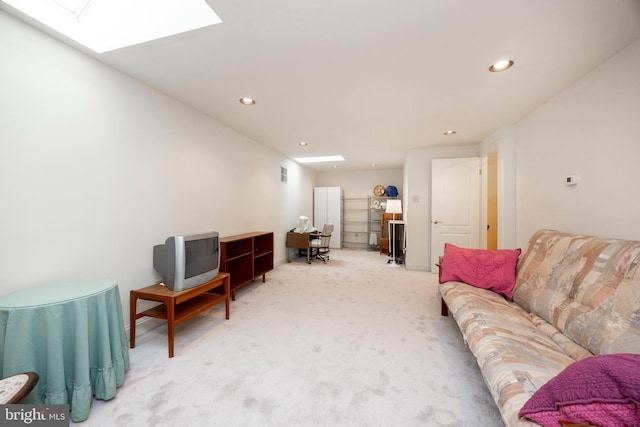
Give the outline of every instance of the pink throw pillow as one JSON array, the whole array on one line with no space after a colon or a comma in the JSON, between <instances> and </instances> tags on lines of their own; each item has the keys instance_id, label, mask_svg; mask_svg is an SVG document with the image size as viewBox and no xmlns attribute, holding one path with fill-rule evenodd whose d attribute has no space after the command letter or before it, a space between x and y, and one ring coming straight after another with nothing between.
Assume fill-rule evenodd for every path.
<instances>
[{"instance_id":1,"label":"pink throw pillow","mask_svg":"<svg viewBox=\"0 0 640 427\"><path fill-rule=\"evenodd\" d=\"M478 287L491 290L512 299L512 292L515 285L516 265L522 249L505 249L493 250L461 248L446 242L440 269L440 283L451 281L460 281Z\"/></svg>"},{"instance_id":2,"label":"pink throw pillow","mask_svg":"<svg viewBox=\"0 0 640 427\"><path fill-rule=\"evenodd\" d=\"M519 412L519 417L525 417L543 426L558 426L559 420L567 420L577 424L597 425L601 427L640 426L640 354L609 354L589 357L573 363L567 367L555 377L550 380L534 393Z\"/></svg>"}]
</instances>

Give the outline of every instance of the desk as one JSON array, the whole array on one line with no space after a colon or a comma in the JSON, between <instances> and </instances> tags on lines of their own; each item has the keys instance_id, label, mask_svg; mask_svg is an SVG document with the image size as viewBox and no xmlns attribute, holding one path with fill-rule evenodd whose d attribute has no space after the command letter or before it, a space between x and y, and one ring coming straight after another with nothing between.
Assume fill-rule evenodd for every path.
<instances>
[{"instance_id":1,"label":"desk","mask_svg":"<svg viewBox=\"0 0 640 427\"><path fill-rule=\"evenodd\" d=\"M86 281L52 284L23 290L0 297L0 378L28 371L36 372L40 379L33 390L22 403L53 404L70 404L72 421L79 422L88 418L93 395L98 399L108 400L115 396L116 388L124 384L125 372L129 367L129 356L118 286L113 280L92 280Z\"/></svg>"},{"instance_id":2,"label":"desk","mask_svg":"<svg viewBox=\"0 0 640 427\"><path fill-rule=\"evenodd\" d=\"M207 310L220 302L225 302L226 320L230 319L230 275L226 273L220 273L213 279L200 285L180 291L172 291L160 283L130 292L130 347L135 349L136 319L146 316L166 320L168 327L168 358L174 357L174 336L175 326ZM157 306L137 314L137 299L147 300L164 303ZM219 294L209 292L223 285L224 294Z\"/></svg>"},{"instance_id":3,"label":"desk","mask_svg":"<svg viewBox=\"0 0 640 427\"><path fill-rule=\"evenodd\" d=\"M310 241L312 237L320 234L316 232L310 233L306 233L288 232L286 240L286 249L304 249L306 252L306 262L310 264L311 263L310 256ZM290 262L288 251L287 253L287 261Z\"/></svg>"}]
</instances>

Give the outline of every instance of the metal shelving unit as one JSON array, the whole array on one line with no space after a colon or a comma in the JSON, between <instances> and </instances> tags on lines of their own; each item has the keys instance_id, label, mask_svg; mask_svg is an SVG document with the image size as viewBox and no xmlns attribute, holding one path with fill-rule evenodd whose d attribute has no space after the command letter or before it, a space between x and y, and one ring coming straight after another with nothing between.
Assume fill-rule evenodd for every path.
<instances>
[{"instance_id":1,"label":"metal shelving unit","mask_svg":"<svg viewBox=\"0 0 640 427\"><path fill-rule=\"evenodd\" d=\"M342 203L343 212L342 213L342 247L347 248L367 248L368 236L368 210L369 212L368 198L364 197L360 198L343 198Z\"/></svg>"},{"instance_id":2,"label":"metal shelving unit","mask_svg":"<svg viewBox=\"0 0 640 427\"><path fill-rule=\"evenodd\" d=\"M377 251L380 249L380 242L382 227L382 215L385 211L386 201L390 199L395 199L398 197L382 197L370 196L367 198L368 202L367 235L368 233L367 248L368 250Z\"/></svg>"},{"instance_id":3,"label":"metal shelving unit","mask_svg":"<svg viewBox=\"0 0 640 427\"><path fill-rule=\"evenodd\" d=\"M386 201L390 199L395 199L398 197L384 197L366 196L368 197L350 198L342 198L342 248L361 248L376 251L380 248L379 244L381 235L381 229L382 215L385 211Z\"/></svg>"}]
</instances>

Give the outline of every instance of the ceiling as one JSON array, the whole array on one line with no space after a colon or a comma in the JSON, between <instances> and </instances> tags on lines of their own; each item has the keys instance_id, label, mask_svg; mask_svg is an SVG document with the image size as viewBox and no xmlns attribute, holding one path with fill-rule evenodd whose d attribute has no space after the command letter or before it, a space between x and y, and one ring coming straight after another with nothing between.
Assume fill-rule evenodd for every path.
<instances>
[{"instance_id":1,"label":"ceiling","mask_svg":"<svg viewBox=\"0 0 640 427\"><path fill-rule=\"evenodd\" d=\"M476 144L504 125L515 122L640 36L640 0L206 0L224 23L98 55L83 48L78 49L157 89L290 158L294 157L342 154L346 159L337 170L370 169L373 162L377 168L400 168L409 149L437 146ZM500 73L489 73L489 65L506 57L516 62L510 70ZM237 101L243 96L256 99L255 106L244 106ZM309 165L317 171L332 170L332 164ZM456 129L456 135L444 136L443 132ZM299 141L309 142L305 148L298 145Z\"/></svg>"}]
</instances>

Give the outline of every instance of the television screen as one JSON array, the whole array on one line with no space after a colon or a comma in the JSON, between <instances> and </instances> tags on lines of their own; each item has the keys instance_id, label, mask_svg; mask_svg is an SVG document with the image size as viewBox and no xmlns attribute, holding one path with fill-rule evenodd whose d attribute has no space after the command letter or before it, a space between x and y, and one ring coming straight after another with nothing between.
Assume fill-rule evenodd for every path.
<instances>
[{"instance_id":1,"label":"television screen","mask_svg":"<svg viewBox=\"0 0 640 427\"><path fill-rule=\"evenodd\" d=\"M190 278L207 272L217 267L218 257L217 250L218 252L217 238L206 238L202 239L189 241L185 241L185 278Z\"/></svg>"}]
</instances>

